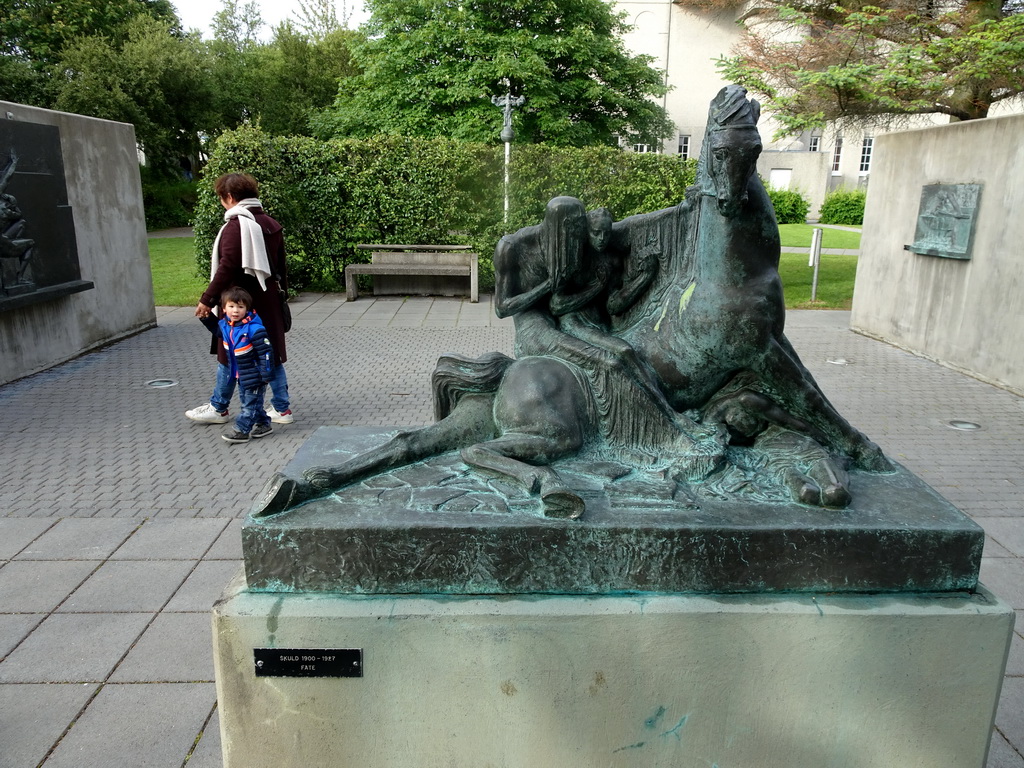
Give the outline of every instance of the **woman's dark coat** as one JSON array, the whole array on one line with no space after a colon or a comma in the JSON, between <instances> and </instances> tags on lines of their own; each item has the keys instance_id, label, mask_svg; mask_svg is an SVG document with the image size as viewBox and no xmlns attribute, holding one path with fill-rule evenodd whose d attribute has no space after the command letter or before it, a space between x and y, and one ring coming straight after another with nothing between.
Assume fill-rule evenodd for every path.
<instances>
[{"instance_id":1,"label":"woman's dark coat","mask_svg":"<svg viewBox=\"0 0 1024 768\"><path fill-rule=\"evenodd\" d=\"M266 291L261 290L257 278L245 273L241 265L242 260L240 226L237 217L229 220L226 224L219 243L219 261L217 270L200 301L211 308L219 305L222 292L232 286L242 287L253 296L254 309L263 322L274 351L276 364L286 363L287 359L282 315L279 296L281 291L287 291L287 268L282 227L276 220L267 215L259 208L250 209L263 232L271 273L280 276L281 286L272 277L266 280ZM211 348L211 354L217 354L219 363L230 364L222 345L214 338Z\"/></svg>"}]
</instances>

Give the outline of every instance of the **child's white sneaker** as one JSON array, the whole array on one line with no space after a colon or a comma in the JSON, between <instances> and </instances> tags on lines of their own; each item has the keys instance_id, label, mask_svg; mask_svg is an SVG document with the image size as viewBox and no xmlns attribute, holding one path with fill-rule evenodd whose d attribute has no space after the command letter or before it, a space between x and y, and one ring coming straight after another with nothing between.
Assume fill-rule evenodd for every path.
<instances>
[{"instance_id":1,"label":"child's white sneaker","mask_svg":"<svg viewBox=\"0 0 1024 768\"><path fill-rule=\"evenodd\" d=\"M186 411L185 414L187 418L193 421L210 424L223 424L231 420L227 410L221 412L216 410L209 402L199 407Z\"/></svg>"}]
</instances>

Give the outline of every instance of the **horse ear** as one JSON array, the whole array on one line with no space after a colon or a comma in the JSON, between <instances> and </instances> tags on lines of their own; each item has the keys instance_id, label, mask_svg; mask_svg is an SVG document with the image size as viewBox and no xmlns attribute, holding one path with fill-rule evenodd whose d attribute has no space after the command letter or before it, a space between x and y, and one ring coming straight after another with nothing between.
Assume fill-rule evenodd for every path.
<instances>
[{"instance_id":1,"label":"horse ear","mask_svg":"<svg viewBox=\"0 0 1024 768\"><path fill-rule=\"evenodd\" d=\"M750 103L753 120L755 124L758 122L760 114L761 109L760 104L756 99L750 99Z\"/></svg>"}]
</instances>

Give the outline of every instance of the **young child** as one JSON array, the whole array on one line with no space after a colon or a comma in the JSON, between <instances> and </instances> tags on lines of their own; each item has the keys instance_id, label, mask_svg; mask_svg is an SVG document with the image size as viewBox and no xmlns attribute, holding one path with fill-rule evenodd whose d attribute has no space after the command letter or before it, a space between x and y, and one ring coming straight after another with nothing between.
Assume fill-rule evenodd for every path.
<instances>
[{"instance_id":1,"label":"young child","mask_svg":"<svg viewBox=\"0 0 1024 768\"><path fill-rule=\"evenodd\" d=\"M253 299L247 291L238 287L231 287L221 294L222 318L219 323L219 333L229 359L231 376L237 379L241 410L233 431L225 432L221 438L230 443L245 443L251 438L263 438L273 431L269 417L264 408L264 400L267 383L274 377L274 354L265 328L259 317L252 309Z\"/></svg>"}]
</instances>

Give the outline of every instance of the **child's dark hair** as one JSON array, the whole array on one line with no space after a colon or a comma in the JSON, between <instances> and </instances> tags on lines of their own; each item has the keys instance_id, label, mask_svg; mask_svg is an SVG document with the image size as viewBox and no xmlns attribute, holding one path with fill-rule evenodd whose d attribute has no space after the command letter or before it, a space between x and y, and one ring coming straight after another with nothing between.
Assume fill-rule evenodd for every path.
<instances>
[{"instance_id":1,"label":"child's dark hair","mask_svg":"<svg viewBox=\"0 0 1024 768\"><path fill-rule=\"evenodd\" d=\"M234 286L227 289L221 294L220 300L222 308L229 301L243 306L250 311L253 309L253 300L251 294L243 288Z\"/></svg>"}]
</instances>

